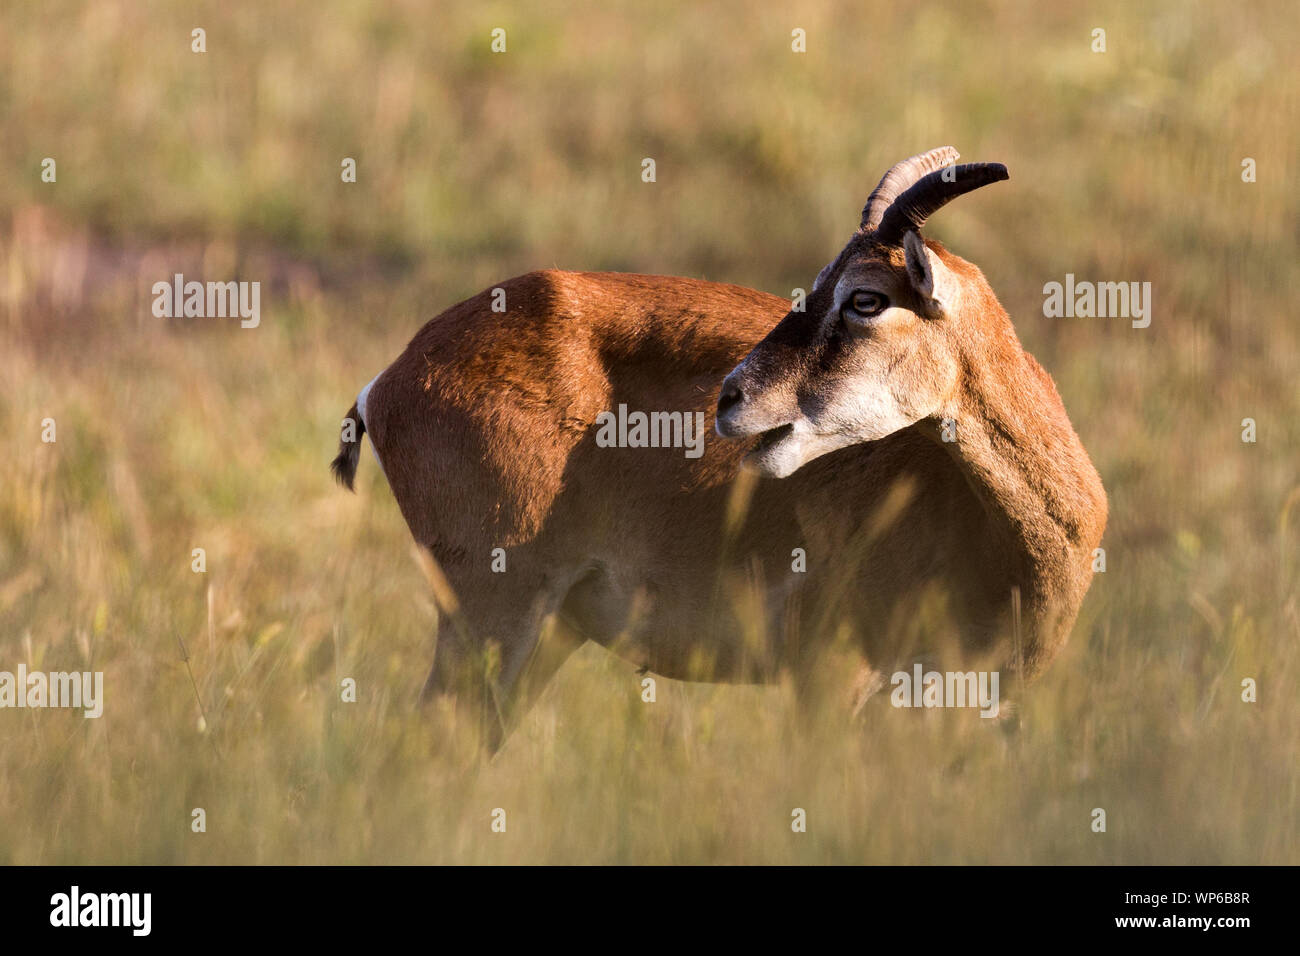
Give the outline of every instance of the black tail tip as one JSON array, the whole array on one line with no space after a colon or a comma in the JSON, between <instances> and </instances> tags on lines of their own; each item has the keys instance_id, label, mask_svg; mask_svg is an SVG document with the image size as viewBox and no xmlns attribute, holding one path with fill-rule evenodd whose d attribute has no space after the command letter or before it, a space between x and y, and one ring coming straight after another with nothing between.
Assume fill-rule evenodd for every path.
<instances>
[{"instance_id":1,"label":"black tail tip","mask_svg":"<svg viewBox=\"0 0 1300 956\"><path fill-rule=\"evenodd\" d=\"M354 491L354 483L358 462L359 442L344 447L332 462L330 467L336 481L350 491Z\"/></svg>"},{"instance_id":2,"label":"black tail tip","mask_svg":"<svg viewBox=\"0 0 1300 956\"><path fill-rule=\"evenodd\" d=\"M342 420L339 453L331 464L331 469L336 480L350 491L354 491L354 481L358 463L362 436L365 432L365 426L355 403Z\"/></svg>"}]
</instances>

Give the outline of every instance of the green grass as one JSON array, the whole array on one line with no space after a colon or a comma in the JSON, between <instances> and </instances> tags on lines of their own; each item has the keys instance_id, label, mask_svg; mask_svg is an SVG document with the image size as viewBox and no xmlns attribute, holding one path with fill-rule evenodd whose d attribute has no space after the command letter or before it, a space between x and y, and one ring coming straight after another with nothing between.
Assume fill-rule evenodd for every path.
<instances>
[{"instance_id":1,"label":"green grass","mask_svg":"<svg viewBox=\"0 0 1300 956\"><path fill-rule=\"evenodd\" d=\"M616 5L576 12L566 5L391 3L376 11L336 0L256 6L18 2L0 18L0 427L9 440L0 498L0 668L103 669L108 701L99 721L59 711L0 710L0 863L462 862L1297 862L1300 506L1297 324L1297 16L1291 4L1075 4L808 5L778 16L742 4ZM572 659L492 764L467 774L449 715L414 712L432 644L432 601L396 507L367 450L355 499L328 479L339 420L360 386L390 361L425 319L492 282L537 267L668 272L736 282L788 295L838 250L881 171L905 155L949 142L969 160L1005 161L1013 179L945 209L929 231L984 269L1030 349L1051 373L1110 494L1107 573L1097 576L1066 652L1029 692L1018 737L966 715L874 713L864 726L798 725L788 690L659 683L658 702L643 705L634 668L591 648ZM173 273L262 280L262 327L181 327L151 317L149 285ZM1145 331L1118 320L1043 319L1042 285L1064 277L1152 282L1156 317ZM184 639L209 720L204 728L177 639ZM492 26L508 29L508 54L486 52ZM338 181L343 156L358 158L358 183ZM808 29L808 54L790 53L792 27ZM207 54L189 52L192 27L207 29ZM339 701L342 677L358 680L358 703ZM1107 29L1108 53L1089 52L1092 28ZM792 808L808 810L808 833L790 833ZM191 808L207 810L208 833L190 833ZM1258 680L1258 703L1240 702L1242 678ZM207 574L189 570L193 547L207 549ZM1107 809L1108 832L1090 832L1092 808ZM1239 440L1244 417L1258 421L1258 443ZM39 180L45 156L57 159L58 183ZM1258 183L1240 181L1245 156L1258 160ZM644 156L656 158L658 182L640 182ZM45 417L57 420L57 443L39 441ZM507 810L507 834L489 830L496 807Z\"/></svg>"}]
</instances>

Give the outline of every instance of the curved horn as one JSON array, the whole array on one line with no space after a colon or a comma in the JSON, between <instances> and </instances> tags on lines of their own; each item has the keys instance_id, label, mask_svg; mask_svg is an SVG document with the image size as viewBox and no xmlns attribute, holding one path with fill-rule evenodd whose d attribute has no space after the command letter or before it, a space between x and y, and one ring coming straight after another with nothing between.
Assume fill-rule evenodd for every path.
<instances>
[{"instance_id":1,"label":"curved horn","mask_svg":"<svg viewBox=\"0 0 1300 956\"><path fill-rule=\"evenodd\" d=\"M929 173L904 191L885 211L875 232L877 240L888 245L900 243L906 232L919 229L936 211L958 196L992 183L1010 179L1005 165L998 163L960 164L950 170L942 170Z\"/></svg>"},{"instance_id":2,"label":"curved horn","mask_svg":"<svg viewBox=\"0 0 1300 956\"><path fill-rule=\"evenodd\" d=\"M870 195L863 210L860 231L869 233L878 227L885 212L901 193L927 174L955 163L960 155L955 148L948 146L938 148L916 155L894 165L884 176Z\"/></svg>"}]
</instances>

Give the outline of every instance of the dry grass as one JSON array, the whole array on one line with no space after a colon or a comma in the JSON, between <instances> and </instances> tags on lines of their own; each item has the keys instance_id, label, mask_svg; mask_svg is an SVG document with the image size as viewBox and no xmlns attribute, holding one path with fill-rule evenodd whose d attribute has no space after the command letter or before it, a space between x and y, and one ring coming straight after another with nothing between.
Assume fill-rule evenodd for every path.
<instances>
[{"instance_id":1,"label":"dry grass","mask_svg":"<svg viewBox=\"0 0 1300 956\"><path fill-rule=\"evenodd\" d=\"M0 427L9 438L0 501L0 668L103 669L109 698L100 721L56 711L0 710L0 863L463 862L1297 862L1299 455L1297 260L1295 12L1291 4L1107 4L1088 13L1030 1L936 9L810 4L781 17L717 4L568 10L467 3L433 17L411 2L368 14L345 2L227 5L20 3L0 11ZM1006 161L1013 180L945 210L932 232L985 269L1028 346L1051 372L1111 494L1107 573L1097 577L1067 652L1031 691L1018 737L967 715L869 714L866 727L797 727L787 691L659 683L659 702L643 705L633 668L592 649L571 661L493 764L463 774L452 727L412 712L433 640L431 602L397 509L367 451L357 499L336 490L325 467L354 391L394 357L423 319L495 280L542 265L704 275L788 294L834 254L881 169L908 153L949 141L970 159ZM175 272L263 281L262 327L177 327L151 317L149 285ZM1064 276L1152 281L1156 319L1145 331L1114 320L1044 320L1041 287ZM204 729L177 641L184 638L209 720ZM489 28L510 30L506 57L486 53ZM359 183L338 182L341 157L359 158ZM809 30L809 54L789 53L791 27ZM208 29L208 54L189 53L191 27ZM1106 27L1110 53L1088 52L1092 27ZM639 182L641 157L657 158L659 183ZM58 159L58 184L39 182L42 157ZM341 677L358 680L359 702L339 702ZM1239 701L1241 678L1258 679L1259 703ZM1091 808L1108 809L1108 833L1089 832ZM809 833L790 833L791 808L808 810ZM190 808L207 809L208 833L190 833ZM1258 159L1259 182L1239 181L1243 156ZM1239 441L1243 417L1260 423L1256 445ZM190 572L191 548L206 548L208 573ZM489 832L494 807L508 811L507 834ZM39 442L44 417L57 419L58 442Z\"/></svg>"}]
</instances>

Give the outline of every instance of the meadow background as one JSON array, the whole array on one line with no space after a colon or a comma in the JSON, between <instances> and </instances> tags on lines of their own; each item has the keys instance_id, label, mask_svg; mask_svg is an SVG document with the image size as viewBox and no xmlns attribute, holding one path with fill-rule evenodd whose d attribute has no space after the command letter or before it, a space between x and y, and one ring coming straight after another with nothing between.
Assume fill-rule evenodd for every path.
<instances>
[{"instance_id":1,"label":"meadow background","mask_svg":"<svg viewBox=\"0 0 1300 956\"><path fill-rule=\"evenodd\" d=\"M104 670L107 704L99 721L60 711L0 710L0 863L636 862L815 863L1297 863L1300 515L1297 278L1300 237L1297 11L1293 2L792 3L767 12L745 3L197 3L15 1L0 15L0 669ZM336 488L326 468L352 397L433 314L501 279L539 267L685 274L791 294L843 245L879 175L897 159L950 142L970 161L1004 161L1012 180L947 208L927 230L984 269L1028 347L1052 374L1110 495L1106 574L1097 575L1067 650L1028 694L1018 734L1000 732L972 715L878 713L863 726L798 726L788 690L659 683L658 703L642 704L634 668L593 647L574 656L494 761L468 774L446 724L413 708L432 648L433 603L401 517L367 449L355 498ZM173 275L262 282L262 325L155 319L150 286ZM1044 319L1042 286L1070 272L1082 279L1151 281L1155 319L1142 331L1119 319ZM358 703L340 702L341 678L358 680ZM509 52L491 54L489 32L505 27ZM1258 703L1240 701L1242 678L1258 680ZM793 807L808 811L808 833L790 832ZM190 832L191 808L207 810L207 833ZM357 159L358 182L340 182L342 158ZM1107 833L1090 832L1092 808L1107 809ZM489 832L495 807L508 811L507 834ZM57 160L57 183L40 181L42 158ZM793 28L807 30L807 54L790 51ZM190 52L192 28L205 28L207 53ZM207 549L207 573L190 571L194 547ZM1256 159L1258 182L1241 181L1242 158ZM1093 28L1107 30L1107 53L1091 52ZM57 420L57 442L41 443L43 418ZM657 160L657 183L639 178L645 156ZM1258 442L1240 440L1245 417L1258 422Z\"/></svg>"}]
</instances>

